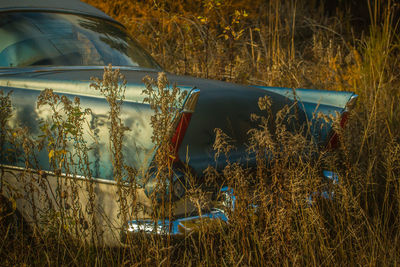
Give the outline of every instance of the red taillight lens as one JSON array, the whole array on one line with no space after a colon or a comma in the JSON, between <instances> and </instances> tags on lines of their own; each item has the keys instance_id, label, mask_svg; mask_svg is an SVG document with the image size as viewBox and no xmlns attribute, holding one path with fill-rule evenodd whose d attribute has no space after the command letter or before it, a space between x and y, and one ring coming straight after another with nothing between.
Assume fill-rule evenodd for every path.
<instances>
[{"instance_id":1,"label":"red taillight lens","mask_svg":"<svg viewBox=\"0 0 400 267\"><path fill-rule=\"evenodd\" d=\"M340 124L341 128L344 128L348 120L349 114L350 113L346 111L342 113Z\"/></svg>"},{"instance_id":2,"label":"red taillight lens","mask_svg":"<svg viewBox=\"0 0 400 267\"><path fill-rule=\"evenodd\" d=\"M327 146L328 149L334 149L338 148L339 144L339 137L337 133L332 130L332 133L328 143ZM349 115L350 114L346 111L342 113L340 123L340 127L343 128L344 128L348 120Z\"/></svg>"},{"instance_id":3,"label":"red taillight lens","mask_svg":"<svg viewBox=\"0 0 400 267\"><path fill-rule=\"evenodd\" d=\"M189 125L192 115L192 113L181 113L181 117L177 125L174 135L172 136L171 143L173 147L175 154L175 161L179 160L178 159L178 151L181 144L185 135L187 129Z\"/></svg>"},{"instance_id":4,"label":"red taillight lens","mask_svg":"<svg viewBox=\"0 0 400 267\"><path fill-rule=\"evenodd\" d=\"M181 144L184 138L185 134L190 122L197 103L199 97L200 91L199 89L193 89L183 104L183 108L180 114L179 120L176 125L175 131L171 139L171 144L175 155L174 162L179 161L178 152Z\"/></svg>"},{"instance_id":5,"label":"red taillight lens","mask_svg":"<svg viewBox=\"0 0 400 267\"><path fill-rule=\"evenodd\" d=\"M353 94L348 101L344 110L341 115L340 126L342 128L344 128L348 120L349 116L349 111L353 109L357 100L358 96L359 95ZM330 149L334 149L338 148L339 144L339 137L337 133L332 130L332 133L326 148Z\"/></svg>"}]
</instances>

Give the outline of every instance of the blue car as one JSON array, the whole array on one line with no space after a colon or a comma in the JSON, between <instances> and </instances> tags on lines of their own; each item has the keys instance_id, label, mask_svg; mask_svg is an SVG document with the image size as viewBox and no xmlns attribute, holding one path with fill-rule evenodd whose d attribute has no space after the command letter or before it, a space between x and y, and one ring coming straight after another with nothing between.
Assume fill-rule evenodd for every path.
<instances>
[{"instance_id":1,"label":"blue car","mask_svg":"<svg viewBox=\"0 0 400 267\"><path fill-rule=\"evenodd\" d=\"M154 188L154 180L143 175L154 168L154 156L158 148L152 139L151 118L154 112L145 100L143 78L147 75L155 78L163 69L127 32L124 26L99 10L77 0L62 1L56 0L1 0L0 5L0 89L5 97L8 93L12 104L12 116L1 130L2 134L22 126L33 139L42 137L44 122L51 120L52 112L49 107L37 106L37 100L43 90L49 88L56 94L72 99L79 96L81 108L91 110L87 115L83 138L88 149L88 161L90 176L78 169L56 171L52 163L53 153L44 147L36 146L34 164L28 165L22 148L14 150L9 142L2 142L2 194L8 199L14 199L19 212L24 219L33 225L37 225L41 214L48 214L51 205L55 210L60 209L60 201L65 212L71 212L64 205L78 205L82 211L88 210L91 196L87 188L89 180L95 195L95 200L89 213L81 212L80 216L91 224L88 214L96 213L96 225L102 230L101 243L120 244L120 232L134 232L141 231L176 234L186 232L186 221L198 221L204 218L227 221L228 217L222 210L215 207L200 215L196 206L184 197L185 191L182 185L185 175L181 168L185 165L201 184L204 170L209 166L216 166L217 171L222 170L226 164L225 156L217 157L213 148L216 127L230 136L235 147L228 159L251 168L256 166L256 159L247 152L248 130L258 127L258 123L250 119L251 114L265 115L265 111L260 110L257 104L260 98L267 97L272 102L268 112L273 118L284 106L296 106L296 122L287 126L293 131L310 124L308 134L321 149L334 146L338 139L331 125L315 114L321 113L327 116L340 114L343 125L357 97L353 92L344 92L241 85L212 80L165 74L171 85L175 84L186 96L174 121L176 127L172 135L175 146L175 158L172 165L174 205L173 218L160 220L155 226L152 215L154 203L151 198ZM120 203L118 194L121 183L115 180L109 133L109 104L100 91L90 86L92 77L103 77L104 66L110 65L119 69L126 79L126 92L120 115L121 121L129 130L125 132L122 152L125 162L137 171L135 193L126 199L127 203L135 203L139 208L127 217L119 216ZM66 188L72 184L76 185L79 203L72 204L73 200L59 189L61 184ZM225 187L224 192L229 199L234 199L234 192ZM326 172L327 178L338 179L335 174ZM73 140L67 140L67 146L73 147ZM28 183L33 190L27 190Z\"/></svg>"}]
</instances>

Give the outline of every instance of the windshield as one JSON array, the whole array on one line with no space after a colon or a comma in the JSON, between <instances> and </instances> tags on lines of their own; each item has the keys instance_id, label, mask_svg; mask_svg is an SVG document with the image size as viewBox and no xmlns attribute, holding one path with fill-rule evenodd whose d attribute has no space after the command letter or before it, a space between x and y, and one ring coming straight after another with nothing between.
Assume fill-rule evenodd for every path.
<instances>
[{"instance_id":1,"label":"windshield","mask_svg":"<svg viewBox=\"0 0 400 267\"><path fill-rule=\"evenodd\" d=\"M101 19L78 15L55 13L24 12L0 14L0 67L54 66L104 66L110 64L117 66L127 66L154 69L160 70L159 65L132 39L127 35L123 27L117 24Z\"/></svg>"}]
</instances>

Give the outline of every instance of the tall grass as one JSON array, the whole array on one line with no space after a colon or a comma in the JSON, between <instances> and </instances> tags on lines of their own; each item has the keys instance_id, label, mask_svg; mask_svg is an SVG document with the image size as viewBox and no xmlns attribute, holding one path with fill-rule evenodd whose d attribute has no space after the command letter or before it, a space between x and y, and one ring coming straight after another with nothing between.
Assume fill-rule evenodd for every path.
<instances>
[{"instance_id":1,"label":"tall grass","mask_svg":"<svg viewBox=\"0 0 400 267\"><path fill-rule=\"evenodd\" d=\"M179 1L141 2L87 0L126 25L128 29L160 62L167 70L177 73L239 82L278 86L317 88L355 91L360 97L357 105L351 113L347 127L343 130L338 129L341 147L334 151L317 151L313 143L301 133L293 133L286 128L288 109L282 110L275 120L276 129L268 129L268 99L260 100L259 107L265 111L265 116L258 118L261 127L249 133L250 150L257 156L257 170L250 170L229 161L222 172L218 172L211 166L204 173L205 185L189 182L186 196L199 206L200 212L208 206L205 189L227 185L234 190L237 197L234 211L228 210L229 224L204 224L195 231L177 239L151 235L137 235L124 247L114 248L76 241L73 235L61 235L69 224L50 213L45 216L53 230L40 234L24 231L24 225L17 224L12 200L2 205L0 246L1 262L6 265L18 264L125 265L241 265L246 266L271 265L398 265L400 254L399 210L400 206L400 145L399 40L396 16L399 12L398 5L389 1L367 1L371 23L362 33L353 31L351 18L341 11L329 17L317 3L306 1L234 1L208 1L185 3ZM77 220L79 227L76 234L93 234L96 228L95 220L88 217L79 217L79 207L64 211ZM217 129L214 150L229 157L229 152L232 148L229 137ZM1 143L6 135L6 122L10 115L8 97L1 95ZM62 138L48 148L54 155L53 164L67 162ZM320 177L322 168L338 172L340 184L324 184ZM120 138L124 130L118 119L118 97L109 104L114 113L116 138ZM171 161L165 160L171 152L167 144L159 158L161 165L165 167L162 179L169 175ZM334 201L328 201L315 194L312 206L307 200L310 194L327 189L334 191ZM170 215L170 202L166 201L162 204L154 198L162 214L154 214L154 220ZM148 91L166 89L166 80L158 82L146 80ZM79 137L79 133L70 133L54 111L54 119L61 127L57 133ZM31 144L29 137L24 138L22 128L14 142L23 142L27 155ZM81 110L81 117L69 116L69 121L79 125L85 113ZM63 100L71 110L79 107L79 101L73 104ZM168 183L160 179L160 190L167 191ZM60 187L59 200L65 205L63 191ZM77 151L85 158L85 147L79 147ZM116 170L127 167L116 161ZM119 171L117 177L129 172ZM69 188L73 193L74 185L70 183ZM158 137L169 136L167 131ZM49 131L46 138L53 136Z\"/></svg>"}]
</instances>

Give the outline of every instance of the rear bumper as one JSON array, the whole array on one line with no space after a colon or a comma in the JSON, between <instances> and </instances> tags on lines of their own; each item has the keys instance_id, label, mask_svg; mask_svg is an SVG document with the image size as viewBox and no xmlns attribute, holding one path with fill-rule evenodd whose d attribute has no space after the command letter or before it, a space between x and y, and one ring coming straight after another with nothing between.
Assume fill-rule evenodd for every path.
<instances>
[{"instance_id":1,"label":"rear bumper","mask_svg":"<svg viewBox=\"0 0 400 267\"><path fill-rule=\"evenodd\" d=\"M227 222L228 219L224 211L219 209L213 209L209 212L198 216L192 216L175 219L170 221L166 219L164 220L159 220L155 221L151 220L133 220L128 222L126 230L124 231L127 235L131 234L140 233L150 234L165 235L178 235L187 233L196 229L204 223L208 223L214 221Z\"/></svg>"},{"instance_id":2,"label":"rear bumper","mask_svg":"<svg viewBox=\"0 0 400 267\"><path fill-rule=\"evenodd\" d=\"M211 211L198 216L191 216L179 218L170 221L166 219L164 220L133 220L128 222L126 228L123 233L124 236L131 235L138 233L162 235L182 235L197 229L202 225L214 222L224 223L228 222L228 217L224 210L215 208L211 210ZM233 193L233 190L227 187L223 187L220 192L225 196L221 204L226 208L233 210L235 207L236 198ZM334 196L334 192L322 191L324 192L315 192L310 194L308 200L311 206L316 195L322 196L323 198L332 200ZM333 172L324 170L323 175L326 179L334 184L339 184L339 178L337 174ZM255 204L252 208L257 208Z\"/></svg>"}]
</instances>

